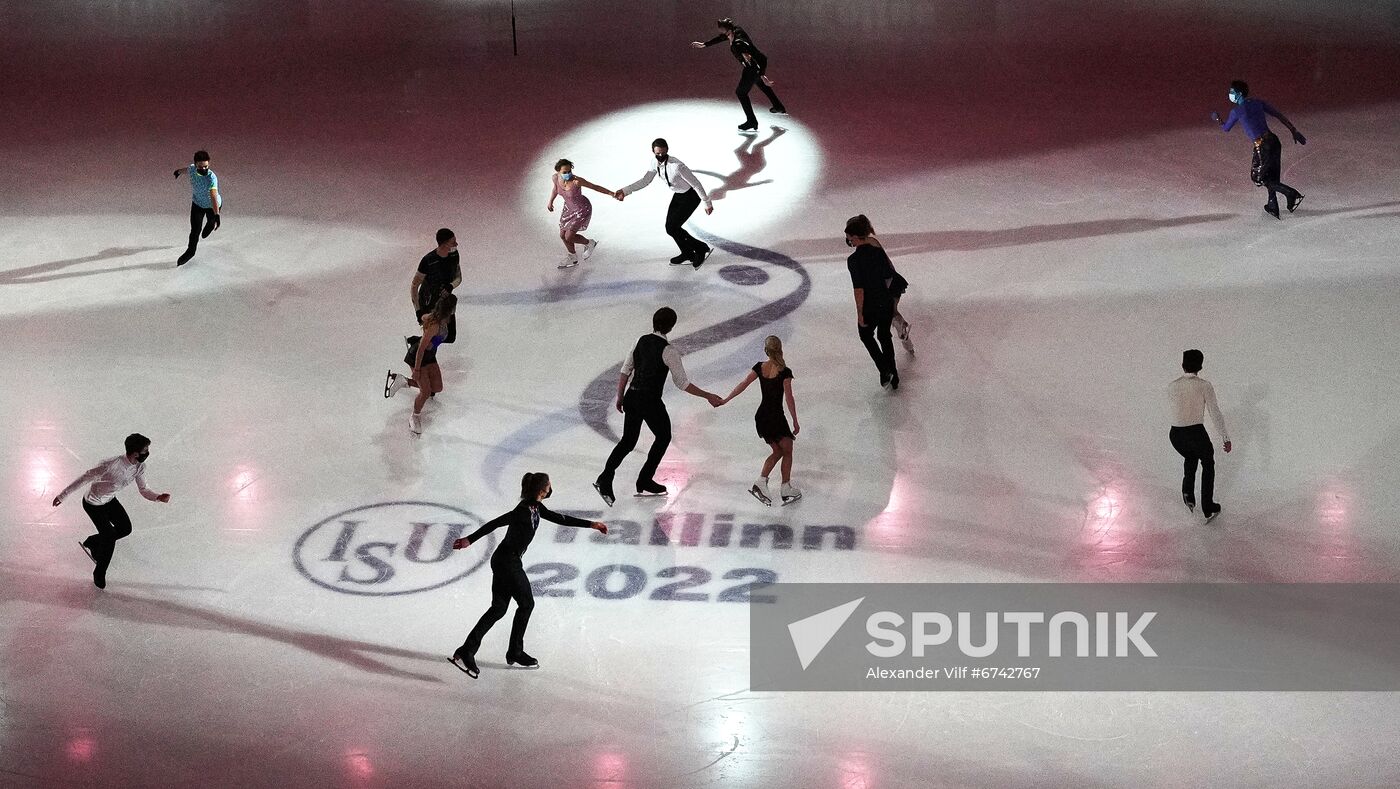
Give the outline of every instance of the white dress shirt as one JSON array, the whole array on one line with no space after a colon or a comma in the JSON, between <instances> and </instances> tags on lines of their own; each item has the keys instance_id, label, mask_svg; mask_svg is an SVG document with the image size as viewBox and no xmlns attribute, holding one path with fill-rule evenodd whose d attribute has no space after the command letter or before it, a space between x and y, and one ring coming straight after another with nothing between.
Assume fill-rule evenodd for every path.
<instances>
[{"instance_id":1,"label":"white dress shirt","mask_svg":"<svg viewBox=\"0 0 1400 789\"><path fill-rule=\"evenodd\" d=\"M690 383L683 367L681 354L669 341L662 351L662 359L668 367L672 380L676 387L684 391ZM630 378L635 368L634 351L629 351L623 361L620 373ZM664 339L666 335L659 332L651 333Z\"/></svg>"},{"instance_id":2,"label":"white dress shirt","mask_svg":"<svg viewBox=\"0 0 1400 789\"><path fill-rule=\"evenodd\" d=\"M655 178L661 177L674 193L683 193L693 188L702 199L707 208L713 204L701 182L684 163L672 156L668 156L666 163L656 162L639 181L622 188L624 195L629 195L645 187Z\"/></svg>"},{"instance_id":3,"label":"white dress shirt","mask_svg":"<svg viewBox=\"0 0 1400 789\"><path fill-rule=\"evenodd\" d=\"M103 461L85 473L62 491L57 498L61 501L83 485L91 482L88 493L84 496L84 500L93 505L100 505L112 500L118 491L134 481L143 497L150 500L157 500L160 496L147 487L144 478L144 462L129 462L124 454Z\"/></svg>"},{"instance_id":4,"label":"white dress shirt","mask_svg":"<svg viewBox=\"0 0 1400 789\"><path fill-rule=\"evenodd\" d=\"M1168 389L1172 412L1172 426L1181 427L1203 424L1205 410L1209 411L1212 422L1223 441L1230 441L1222 413L1218 405L1215 391L1211 383L1193 373L1187 373L1170 383Z\"/></svg>"}]
</instances>

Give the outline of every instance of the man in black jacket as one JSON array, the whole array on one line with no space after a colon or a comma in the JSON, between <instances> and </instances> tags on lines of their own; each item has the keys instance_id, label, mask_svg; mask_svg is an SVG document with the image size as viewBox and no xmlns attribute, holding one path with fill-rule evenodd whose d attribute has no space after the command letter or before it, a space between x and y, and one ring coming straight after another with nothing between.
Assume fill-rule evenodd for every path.
<instances>
[{"instance_id":1,"label":"man in black jacket","mask_svg":"<svg viewBox=\"0 0 1400 789\"><path fill-rule=\"evenodd\" d=\"M691 47L704 48L728 40L731 52L743 67L740 81L735 91L746 116L746 121L738 127L741 131L757 131L758 125L749 96L751 90L756 84L771 103L770 113L786 115L786 109L771 87L772 82L766 75L767 60L765 55L757 49L746 32L729 17L718 21L721 34L705 42L693 41Z\"/></svg>"},{"instance_id":2,"label":"man in black jacket","mask_svg":"<svg viewBox=\"0 0 1400 789\"><path fill-rule=\"evenodd\" d=\"M668 372L675 386L692 395L706 399L714 407L718 407L723 399L689 382L683 367L680 353L666 338L677 322L677 314L667 306L655 311L653 318L653 333L641 337L623 362L618 383L616 409L624 414L623 434L607 460L604 470L593 485L608 506L612 506L615 500L612 484L615 471L637 443L643 422L654 435L654 442L638 475L636 489L638 496L665 496L668 490L654 481L654 475L671 440L671 424L662 397Z\"/></svg>"}]
</instances>

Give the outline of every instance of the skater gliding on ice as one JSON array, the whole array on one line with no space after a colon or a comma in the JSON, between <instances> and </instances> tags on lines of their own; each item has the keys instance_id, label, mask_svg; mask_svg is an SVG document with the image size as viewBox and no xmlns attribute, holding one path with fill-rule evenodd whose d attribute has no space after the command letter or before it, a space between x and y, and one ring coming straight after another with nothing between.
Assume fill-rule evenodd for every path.
<instances>
[{"instance_id":1,"label":"skater gliding on ice","mask_svg":"<svg viewBox=\"0 0 1400 789\"><path fill-rule=\"evenodd\" d=\"M800 429L792 387L793 374L784 361L782 341L776 336L768 336L763 344L767 360L754 365L743 380L722 400L721 405L730 402L756 380L760 382L761 400L754 417L757 434L772 450L764 462L759 477L748 491L763 504L771 506L772 501L768 485L769 477L774 467L781 464L781 496L784 506L801 498L802 492L791 483L794 440ZM784 401L792 417L792 425L790 429L783 411Z\"/></svg>"},{"instance_id":2,"label":"skater gliding on ice","mask_svg":"<svg viewBox=\"0 0 1400 789\"><path fill-rule=\"evenodd\" d=\"M1285 195L1287 212L1294 212L1304 196L1292 187L1281 182L1281 144L1279 138L1269 130L1266 116L1274 116L1288 128L1295 144L1306 145L1306 139L1286 117L1265 101L1250 97L1247 83L1237 80L1231 83L1228 97L1236 106L1222 124L1218 113L1212 112L1211 117L1227 133L1240 122L1246 134L1253 142L1253 154L1251 168L1251 178L1256 185L1267 188L1268 198L1264 210L1276 219L1281 219L1276 193Z\"/></svg>"}]
</instances>

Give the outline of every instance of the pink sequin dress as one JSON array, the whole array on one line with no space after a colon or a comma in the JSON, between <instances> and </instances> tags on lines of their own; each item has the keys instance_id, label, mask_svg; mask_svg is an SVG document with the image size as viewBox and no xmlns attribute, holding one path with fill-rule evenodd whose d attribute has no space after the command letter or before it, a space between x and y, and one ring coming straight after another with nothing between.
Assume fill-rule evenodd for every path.
<instances>
[{"instance_id":1,"label":"pink sequin dress","mask_svg":"<svg viewBox=\"0 0 1400 789\"><path fill-rule=\"evenodd\" d=\"M556 191L563 198L564 206L560 216L560 229L566 233L580 233L588 228L591 219L592 205L589 199L583 193L583 186L577 183L566 189L564 184L556 173L554 177Z\"/></svg>"}]
</instances>

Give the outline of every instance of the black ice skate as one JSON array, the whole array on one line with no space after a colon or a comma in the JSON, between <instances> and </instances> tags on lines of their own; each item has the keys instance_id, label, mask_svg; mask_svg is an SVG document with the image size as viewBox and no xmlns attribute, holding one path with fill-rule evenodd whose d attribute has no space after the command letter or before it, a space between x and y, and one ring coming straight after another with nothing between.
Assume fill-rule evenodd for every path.
<instances>
[{"instance_id":1,"label":"black ice skate","mask_svg":"<svg viewBox=\"0 0 1400 789\"><path fill-rule=\"evenodd\" d=\"M1188 510L1193 513L1196 506L1196 502L1194 498L1191 494L1183 494L1183 501Z\"/></svg>"},{"instance_id":2,"label":"black ice skate","mask_svg":"<svg viewBox=\"0 0 1400 789\"><path fill-rule=\"evenodd\" d=\"M1300 204L1304 197L1305 196L1300 193L1293 197L1288 198L1286 206L1288 212L1293 213Z\"/></svg>"},{"instance_id":3,"label":"black ice skate","mask_svg":"<svg viewBox=\"0 0 1400 789\"><path fill-rule=\"evenodd\" d=\"M611 481L604 481L600 479L593 483L593 486L608 507L612 507L615 501L615 497L612 487Z\"/></svg>"},{"instance_id":4,"label":"black ice skate","mask_svg":"<svg viewBox=\"0 0 1400 789\"><path fill-rule=\"evenodd\" d=\"M1205 512L1205 521L1208 525L1220 514L1222 510L1221 506L1217 504L1212 511Z\"/></svg>"},{"instance_id":5,"label":"black ice skate","mask_svg":"<svg viewBox=\"0 0 1400 789\"><path fill-rule=\"evenodd\" d=\"M636 497L660 497L668 495L668 488L653 481L639 482L636 491Z\"/></svg>"},{"instance_id":6,"label":"black ice skate","mask_svg":"<svg viewBox=\"0 0 1400 789\"><path fill-rule=\"evenodd\" d=\"M1268 203L1264 208L1265 212L1277 220L1281 220L1279 209L1276 203Z\"/></svg>"},{"instance_id":7,"label":"black ice skate","mask_svg":"<svg viewBox=\"0 0 1400 789\"><path fill-rule=\"evenodd\" d=\"M538 668L539 664L538 660L529 655L522 650L514 653L508 652L506 656L507 665L519 665L524 668Z\"/></svg>"},{"instance_id":8,"label":"black ice skate","mask_svg":"<svg viewBox=\"0 0 1400 789\"><path fill-rule=\"evenodd\" d=\"M464 653L460 648L449 658L449 662L471 678L475 679L479 677L479 669L472 655Z\"/></svg>"},{"instance_id":9,"label":"black ice skate","mask_svg":"<svg viewBox=\"0 0 1400 789\"><path fill-rule=\"evenodd\" d=\"M97 561L93 554L90 546L88 540L80 541L80 546L86 554L90 560L92 560L95 565Z\"/></svg>"}]
</instances>

